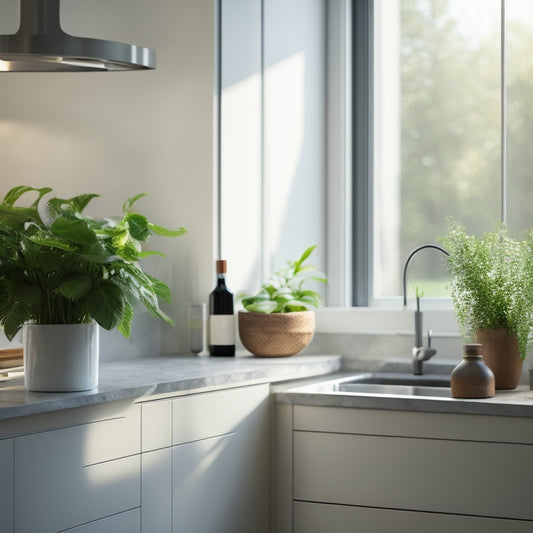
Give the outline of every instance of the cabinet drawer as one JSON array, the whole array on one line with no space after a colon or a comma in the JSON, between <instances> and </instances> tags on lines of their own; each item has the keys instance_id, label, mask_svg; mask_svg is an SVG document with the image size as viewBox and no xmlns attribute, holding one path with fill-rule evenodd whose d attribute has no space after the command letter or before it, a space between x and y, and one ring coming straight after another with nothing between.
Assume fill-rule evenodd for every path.
<instances>
[{"instance_id":1,"label":"cabinet drawer","mask_svg":"<svg viewBox=\"0 0 533 533\"><path fill-rule=\"evenodd\" d=\"M247 416L254 412L265 400L269 393L268 385L264 385L206 393L184 397L173 400L173 445L237 432L241 424L245 423Z\"/></svg>"},{"instance_id":2,"label":"cabinet drawer","mask_svg":"<svg viewBox=\"0 0 533 533\"><path fill-rule=\"evenodd\" d=\"M138 507L140 503L140 422L139 410L137 406L127 412L124 417L34 434L15 438L15 533L55 532Z\"/></svg>"},{"instance_id":3,"label":"cabinet drawer","mask_svg":"<svg viewBox=\"0 0 533 533\"><path fill-rule=\"evenodd\" d=\"M70 529L69 529L63 533L140 533L140 509L135 509L123 513L99 520Z\"/></svg>"},{"instance_id":4,"label":"cabinet drawer","mask_svg":"<svg viewBox=\"0 0 533 533\"><path fill-rule=\"evenodd\" d=\"M525 521L451 515L382 509L363 508L337 505L318 504L303 502L295 502L294 509L294 533L352 533L356 531L360 533L392 532L397 533L429 532L434 533L466 532L471 533L530 533L533 529L533 523Z\"/></svg>"},{"instance_id":5,"label":"cabinet drawer","mask_svg":"<svg viewBox=\"0 0 533 533\"><path fill-rule=\"evenodd\" d=\"M294 432L294 497L299 500L412 510L533 520L533 512L529 491L533 466L533 446L525 445L358 435Z\"/></svg>"},{"instance_id":6,"label":"cabinet drawer","mask_svg":"<svg viewBox=\"0 0 533 533\"><path fill-rule=\"evenodd\" d=\"M146 402L141 405L142 411L142 439L141 446L143 452L155 450L172 446L172 400L162 400L160 401Z\"/></svg>"}]
</instances>

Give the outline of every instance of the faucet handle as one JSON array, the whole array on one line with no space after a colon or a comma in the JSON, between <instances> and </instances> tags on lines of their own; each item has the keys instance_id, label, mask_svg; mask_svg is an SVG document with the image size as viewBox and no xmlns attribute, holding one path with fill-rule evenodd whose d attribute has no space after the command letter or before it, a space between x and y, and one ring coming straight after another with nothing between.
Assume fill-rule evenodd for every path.
<instances>
[{"instance_id":1,"label":"faucet handle","mask_svg":"<svg viewBox=\"0 0 533 533\"><path fill-rule=\"evenodd\" d=\"M428 344L428 348L431 348L432 332L432 331L433 330L429 329L427 334Z\"/></svg>"}]
</instances>

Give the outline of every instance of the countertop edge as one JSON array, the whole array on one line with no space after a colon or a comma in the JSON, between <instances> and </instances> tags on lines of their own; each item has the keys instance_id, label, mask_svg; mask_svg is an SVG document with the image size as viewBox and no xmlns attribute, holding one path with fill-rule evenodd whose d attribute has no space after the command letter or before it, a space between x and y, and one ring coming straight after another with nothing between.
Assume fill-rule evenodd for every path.
<instances>
[{"instance_id":1,"label":"countertop edge","mask_svg":"<svg viewBox=\"0 0 533 533\"><path fill-rule=\"evenodd\" d=\"M276 402L319 407L331 407L404 411L413 411L439 413L521 417L522 418L533 418L533 391L524 386L520 386L513 390L497 391L496 396L492 398L476 399L460 399L448 397L437 397L338 392L319 390L312 385L306 385L302 387L295 387L276 391ZM342 378L357 372L348 373L343 372L326 377L328 381ZM316 380L316 385L322 384L322 390L324 380Z\"/></svg>"},{"instance_id":2,"label":"countertop edge","mask_svg":"<svg viewBox=\"0 0 533 533\"><path fill-rule=\"evenodd\" d=\"M100 376L98 388L89 391L62 393L34 392L26 390L22 378L16 380L0 389L0 421L40 414L124 400L138 401L152 397L200 392L247 385L278 382L325 375L340 371L342 356L334 355L315 355L276 359L243 357L215 359L208 357L186 356L173 356L151 357L113 362L100 363Z\"/></svg>"}]
</instances>

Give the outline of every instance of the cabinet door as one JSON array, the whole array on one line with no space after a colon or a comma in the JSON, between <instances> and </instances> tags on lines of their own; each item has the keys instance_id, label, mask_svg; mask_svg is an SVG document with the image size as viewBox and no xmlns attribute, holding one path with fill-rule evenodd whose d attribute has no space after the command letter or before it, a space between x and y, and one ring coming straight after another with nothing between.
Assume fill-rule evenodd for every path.
<instances>
[{"instance_id":1,"label":"cabinet door","mask_svg":"<svg viewBox=\"0 0 533 533\"><path fill-rule=\"evenodd\" d=\"M13 486L14 482L13 469L14 453L13 448L14 444L13 439L0 440L0 521L2 533L13 533Z\"/></svg>"},{"instance_id":2,"label":"cabinet door","mask_svg":"<svg viewBox=\"0 0 533 533\"><path fill-rule=\"evenodd\" d=\"M172 529L172 448L163 448L163 449L142 453L142 487L141 491L142 503L141 521L143 533L171 533Z\"/></svg>"},{"instance_id":3,"label":"cabinet door","mask_svg":"<svg viewBox=\"0 0 533 533\"><path fill-rule=\"evenodd\" d=\"M140 509L135 509L123 513L95 521L84 525L69 529L63 533L140 533Z\"/></svg>"},{"instance_id":4,"label":"cabinet door","mask_svg":"<svg viewBox=\"0 0 533 533\"><path fill-rule=\"evenodd\" d=\"M140 503L140 412L137 406L131 409L122 417L66 428L18 437L15 441L15 533L53 533L138 507Z\"/></svg>"},{"instance_id":5,"label":"cabinet door","mask_svg":"<svg viewBox=\"0 0 533 533\"><path fill-rule=\"evenodd\" d=\"M173 490L173 533L267 533L269 529L268 465L269 461L268 402L269 386L252 387L199 395L176 400L174 407L174 435L176 440L189 441L174 446L172 450ZM182 424L181 428L175 425Z\"/></svg>"},{"instance_id":6,"label":"cabinet door","mask_svg":"<svg viewBox=\"0 0 533 533\"><path fill-rule=\"evenodd\" d=\"M474 533L530 533L533 529L533 523L526 521L498 519L429 513L367 508L299 502L295 502L294 509L294 533L363 533L389 532L400 533L426 532L437 533L463 532Z\"/></svg>"}]
</instances>

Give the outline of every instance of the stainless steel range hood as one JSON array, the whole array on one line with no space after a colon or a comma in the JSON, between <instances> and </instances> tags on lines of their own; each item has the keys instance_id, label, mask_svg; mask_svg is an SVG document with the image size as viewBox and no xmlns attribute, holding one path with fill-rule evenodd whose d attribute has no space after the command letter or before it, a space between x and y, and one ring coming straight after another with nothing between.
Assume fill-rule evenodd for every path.
<instances>
[{"instance_id":1,"label":"stainless steel range hood","mask_svg":"<svg viewBox=\"0 0 533 533\"><path fill-rule=\"evenodd\" d=\"M20 25L17 33L10 35L0 35L0 72L68 72L134 70L155 68L155 52L150 49L118 42L72 36L61 30L59 0L20 0Z\"/></svg>"}]
</instances>

